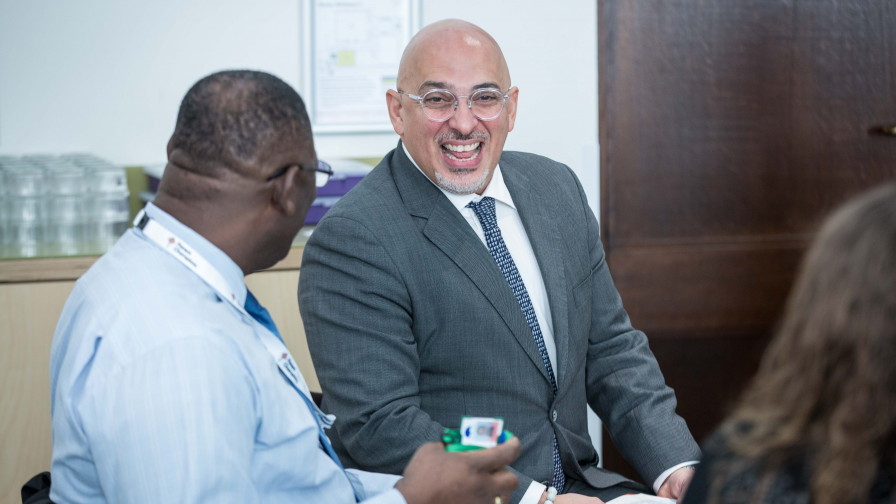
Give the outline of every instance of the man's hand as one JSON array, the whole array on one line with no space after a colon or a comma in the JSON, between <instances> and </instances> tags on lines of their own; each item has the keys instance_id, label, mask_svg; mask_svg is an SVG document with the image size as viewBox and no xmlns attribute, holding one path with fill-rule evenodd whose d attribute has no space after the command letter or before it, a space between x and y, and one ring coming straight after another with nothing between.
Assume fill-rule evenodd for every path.
<instances>
[{"instance_id":1,"label":"man's hand","mask_svg":"<svg viewBox=\"0 0 896 504\"><path fill-rule=\"evenodd\" d=\"M694 475L694 469L691 467L682 467L672 473L663 483L658 491L657 495L661 497L676 499L680 503L686 489Z\"/></svg>"},{"instance_id":2,"label":"man's hand","mask_svg":"<svg viewBox=\"0 0 896 504\"><path fill-rule=\"evenodd\" d=\"M428 443L421 446L414 454L404 472L403 478L394 485L401 492L408 504L448 504L467 503L495 504L496 497L500 497L502 502L509 503L510 495L518 484L518 478L506 468L519 455L520 447L519 440L515 437L493 448L468 452L448 453L440 443Z\"/></svg>"}]
</instances>

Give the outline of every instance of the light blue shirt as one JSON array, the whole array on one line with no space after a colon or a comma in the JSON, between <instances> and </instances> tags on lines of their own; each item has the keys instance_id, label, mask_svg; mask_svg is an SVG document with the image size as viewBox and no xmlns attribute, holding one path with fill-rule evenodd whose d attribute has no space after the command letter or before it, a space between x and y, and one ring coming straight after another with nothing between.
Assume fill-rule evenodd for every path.
<instances>
[{"instance_id":1,"label":"light blue shirt","mask_svg":"<svg viewBox=\"0 0 896 504\"><path fill-rule=\"evenodd\" d=\"M51 499L57 502L114 503L204 502L308 502L351 503L356 501L348 475L321 449L315 417L282 374L260 339L269 330L225 300L189 268L146 237L134 227L78 281L61 315L53 340L50 363L53 445ZM242 307L247 292L241 270L225 253L151 203L145 212L186 243L220 273ZM369 503L406 503L394 486L399 476L349 470L359 495ZM307 385L299 378L301 389L307 394Z\"/></svg>"}]
</instances>

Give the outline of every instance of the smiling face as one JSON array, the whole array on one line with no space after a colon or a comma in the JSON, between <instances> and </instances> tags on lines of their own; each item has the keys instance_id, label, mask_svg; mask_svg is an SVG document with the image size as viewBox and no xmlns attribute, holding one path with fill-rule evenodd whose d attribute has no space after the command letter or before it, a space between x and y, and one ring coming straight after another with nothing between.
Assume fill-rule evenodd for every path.
<instances>
[{"instance_id":1,"label":"smiling face","mask_svg":"<svg viewBox=\"0 0 896 504\"><path fill-rule=\"evenodd\" d=\"M455 114L448 121L439 122L429 119L416 100L391 90L387 94L387 102L393 126L414 160L431 180L447 191L459 194L481 193L489 183L502 151L507 135L514 127L518 90L513 87L500 115L492 120L484 121L476 117L467 106L467 98L460 98ZM412 39L403 55L398 76L398 90L421 96L432 89L448 89L458 96L469 95L479 89L494 88L506 93L511 84L507 66L499 47L489 35L474 25L460 21L453 20L436 23L425 28Z\"/></svg>"}]
</instances>

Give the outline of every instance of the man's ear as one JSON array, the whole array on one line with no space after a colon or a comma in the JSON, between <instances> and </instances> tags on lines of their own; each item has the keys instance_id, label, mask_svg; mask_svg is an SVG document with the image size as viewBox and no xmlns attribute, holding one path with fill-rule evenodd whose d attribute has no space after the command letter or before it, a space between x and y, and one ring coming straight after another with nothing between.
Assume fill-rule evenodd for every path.
<instances>
[{"instance_id":1,"label":"man's ear","mask_svg":"<svg viewBox=\"0 0 896 504\"><path fill-rule=\"evenodd\" d=\"M295 214L296 210L296 197L297 193L300 189L298 186L298 177L299 165L291 165L284 174L272 180L271 205L277 210L287 216L291 216Z\"/></svg>"},{"instance_id":2,"label":"man's ear","mask_svg":"<svg viewBox=\"0 0 896 504\"><path fill-rule=\"evenodd\" d=\"M508 132L513 130L515 123L517 109L518 97L519 89L515 86L510 90L508 99L505 105L507 109L508 123Z\"/></svg>"},{"instance_id":3,"label":"man's ear","mask_svg":"<svg viewBox=\"0 0 896 504\"><path fill-rule=\"evenodd\" d=\"M396 91L389 89L386 94L387 106L391 122L394 130L399 136L403 135L404 128L401 113L402 106L400 96Z\"/></svg>"}]
</instances>

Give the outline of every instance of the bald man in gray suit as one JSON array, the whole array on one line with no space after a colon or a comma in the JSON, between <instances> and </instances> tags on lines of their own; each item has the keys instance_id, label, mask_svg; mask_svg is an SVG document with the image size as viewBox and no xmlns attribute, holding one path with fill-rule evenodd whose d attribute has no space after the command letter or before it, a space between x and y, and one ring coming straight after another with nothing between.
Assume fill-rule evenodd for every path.
<instances>
[{"instance_id":1,"label":"bald man in gray suit","mask_svg":"<svg viewBox=\"0 0 896 504\"><path fill-rule=\"evenodd\" d=\"M333 443L347 466L400 473L418 445L439 437L445 427L457 428L462 415L500 417L522 443L521 455L512 466L521 482L511 501L537 504L555 497L555 503L591 502L649 488L597 467L598 457L587 431L587 404L603 419L619 449L659 495L679 498L700 453L683 420L675 414L676 398L665 382L643 333L632 328L607 269L596 220L578 180L568 167L539 156L503 151L505 140L514 125L518 95L497 42L476 26L450 19L426 27L411 40L401 60L396 89L386 93L390 118L402 140L362 182L335 205L318 225L304 251L298 299L314 364L323 390L325 409L337 414Z\"/></svg>"}]
</instances>

